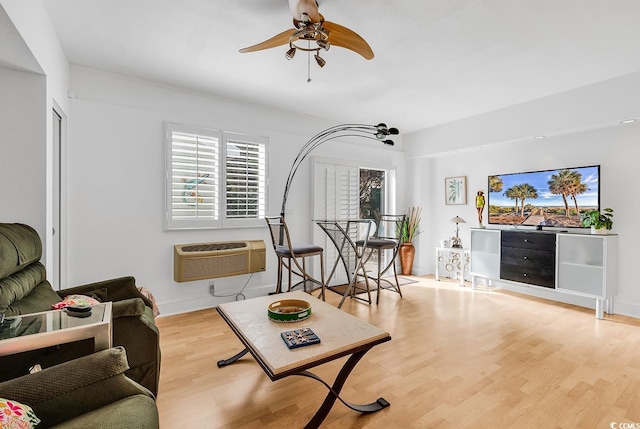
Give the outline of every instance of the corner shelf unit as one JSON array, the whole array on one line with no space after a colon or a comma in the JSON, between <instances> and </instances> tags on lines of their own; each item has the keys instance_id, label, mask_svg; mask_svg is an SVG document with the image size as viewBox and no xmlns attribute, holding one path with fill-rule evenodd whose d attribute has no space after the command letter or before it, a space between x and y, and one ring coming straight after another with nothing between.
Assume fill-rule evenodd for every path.
<instances>
[{"instance_id":1,"label":"corner shelf unit","mask_svg":"<svg viewBox=\"0 0 640 429\"><path fill-rule=\"evenodd\" d=\"M594 235L571 233L556 233L547 231L483 229L471 229L471 261L470 272L472 279L472 286L475 290L479 278L494 282L501 282L542 289L595 299L596 303L596 318L602 319L605 313L613 314L613 298L615 294L617 281L618 235ZM533 243L541 242L546 243L542 248Z\"/></svg>"}]
</instances>

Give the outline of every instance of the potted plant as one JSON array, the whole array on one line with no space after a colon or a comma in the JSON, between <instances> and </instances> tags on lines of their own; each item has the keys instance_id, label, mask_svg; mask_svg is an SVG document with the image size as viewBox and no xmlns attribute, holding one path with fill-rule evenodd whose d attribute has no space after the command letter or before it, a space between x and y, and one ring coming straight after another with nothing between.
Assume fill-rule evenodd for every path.
<instances>
[{"instance_id":1,"label":"potted plant","mask_svg":"<svg viewBox=\"0 0 640 429\"><path fill-rule=\"evenodd\" d=\"M605 208L602 212L595 210L591 210L581 213L581 224L585 227L591 227L591 232L595 234L605 234L612 229L613 223L613 219L614 210L610 208Z\"/></svg>"},{"instance_id":2,"label":"potted plant","mask_svg":"<svg viewBox=\"0 0 640 429\"><path fill-rule=\"evenodd\" d=\"M421 207L411 207L408 214L406 216L404 221L400 226L400 235L401 243L411 243L414 237L419 234L418 229L420 223L421 217Z\"/></svg>"},{"instance_id":3,"label":"potted plant","mask_svg":"<svg viewBox=\"0 0 640 429\"><path fill-rule=\"evenodd\" d=\"M399 228L398 235L400 239L400 245L399 252L402 274L406 275L410 275L412 271L413 262L415 254L415 248L412 243L413 238L419 233L418 229L421 218L421 207L411 207L403 222L397 227Z\"/></svg>"}]
</instances>

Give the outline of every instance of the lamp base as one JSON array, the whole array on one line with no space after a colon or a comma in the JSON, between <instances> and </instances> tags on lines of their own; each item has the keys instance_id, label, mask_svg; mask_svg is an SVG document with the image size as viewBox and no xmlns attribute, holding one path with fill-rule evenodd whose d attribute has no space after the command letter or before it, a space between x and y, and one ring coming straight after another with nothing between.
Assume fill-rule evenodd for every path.
<instances>
[{"instance_id":1,"label":"lamp base","mask_svg":"<svg viewBox=\"0 0 640 429\"><path fill-rule=\"evenodd\" d=\"M462 248L464 247L460 244L454 244L450 247L455 248Z\"/></svg>"}]
</instances>

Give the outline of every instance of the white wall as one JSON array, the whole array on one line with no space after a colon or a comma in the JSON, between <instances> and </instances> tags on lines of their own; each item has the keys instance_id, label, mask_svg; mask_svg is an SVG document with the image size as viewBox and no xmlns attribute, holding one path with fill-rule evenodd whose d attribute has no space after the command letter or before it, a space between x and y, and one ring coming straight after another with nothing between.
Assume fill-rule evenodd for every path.
<instances>
[{"instance_id":1,"label":"white wall","mask_svg":"<svg viewBox=\"0 0 640 429\"><path fill-rule=\"evenodd\" d=\"M47 78L47 106L50 107L52 99L65 111L67 110L68 72L69 67L67 59L42 0L0 0L0 4L5 10L23 40Z\"/></svg>"},{"instance_id":2,"label":"white wall","mask_svg":"<svg viewBox=\"0 0 640 429\"><path fill-rule=\"evenodd\" d=\"M45 231L46 163L46 123L44 113L46 104L45 99L45 79L42 75L0 67L0 134L2 138L0 142L0 222L13 222L29 224L41 234Z\"/></svg>"},{"instance_id":3,"label":"white wall","mask_svg":"<svg viewBox=\"0 0 640 429\"><path fill-rule=\"evenodd\" d=\"M598 83L512 106L419 131L406 136L406 152L407 158L430 156L449 153L454 150L468 149L500 142L510 142L542 135L548 136L565 134L617 124L623 119L632 118L640 118L640 71Z\"/></svg>"},{"instance_id":4,"label":"white wall","mask_svg":"<svg viewBox=\"0 0 640 429\"><path fill-rule=\"evenodd\" d=\"M34 180L24 186L28 188L34 188L34 192L22 195L20 200L13 200L14 205L20 206L20 210L7 213L0 208L0 221L7 221L5 217L10 214L20 222L27 223L35 227L43 241L44 249L44 261L50 274L53 270L51 266L53 247L52 233L53 229L53 179L52 112L54 105L66 116L68 107L67 97L68 87L68 61L51 23L47 12L41 0L0 0L0 22L7 16L13 24L11 28L5 27L0 44L0 63L23 71L24 76L18 79L31 88L22 88L26 91L37 92L43 104L37 107L31 106L29 112L11 122L7 116L0 121L0 131L6 132L14 130L17 134L30 127L25 133L39 133L31 145L28 159L19 158L21 149L13 147L17 142L4 140L0 144L2 155L6 155L13 163L10 169L0 171L0 183L10 183L15 177L14 171L21 171L24 176L25 169L19 170L21 164L31 160L33 165L38 165L39 170L31 176ZM3 94L2 103L7 108L21 107L25 103L29 103L28 98L22 98L16 94ZM0 76L0 85L15 85L16 81ZM4 51L5 43L10 43L10 49Z\"/></svg>"},{"instance_id":5,"label":"white wall","mask_svg":"<svg viewBox=\"0 0 640 429\"><path fill-rule=\"evenodd\" d=\"M461 227L461 237L465 248L470 244L469 227L477 225L474 197L478 190L487 190L487 176L495 174L601 164L601 206L615 209L613 233L619 234L619 283L614 307L616 313L640 317L640 289L636 287L634 264L635 246L640 238L636 215L640 209L640 201L635 195L637 160L635 153L640 136L640 123L622 125L619 121L631 117L640 118L635 87L629 89L626 95L616 92L623 81L629 82L637 80L639 75L610 82L613 94L617 94L619 103L614 116L607 112L607 121L598 120L600 127L594 127L595 118L583 112L593 109L598 112L599 106L584 102L590 98L584 94L602 93L603 84L598 84L598 92L593 88L584 88L584 92L567 93L534 102L540 110L539 114L522 105L451 124L405 136L406 153L417 155L407 160L407 177L428 175L431 186L429 195L422 195L409 203L421 205L426 209L417 251L419 274L434 273L434 248L440 240L454 235L455 226L448 221L457 214L469 222ZM444 177L467 176L468 189L466 206L445 206ZM557 127L563 118L581 131L571 130L559 131ZM548 110L559 104L573 108L548 116ZM567 302L593 306L591 301L566 298ZM537 292L531 287L519 291L546 296L552 295ZM548 134L546 139L533 139L536 134ZM525 118L517 115L525 110L529 112ZM511 125L515 122L523 125L519 130ZM528 124L535 124L536 133ZM636 103L629 103L628 98L635 99Z\"/></svg>"},{"instance_id":6,"label":"white wall","mask_svg":"<svg viewBox=\"0 0 640 429\"><path fill-rule=\"evenodd\" d=\"M219 299L209 295L208 280L180 283L173 282L173 244L250 239L264 239L268 246L267 272L254 274L243 293L248 297L266 294L275 288L276 264L266 227L242 229L186 231L164 231L164 156L163 121L191 124L269 137L269 214L279 214L284 184L290 165L299 149L312 135L333 124L301 115L196 94L78 67L71 67L71 89L77 96L71 103L68 167L69 259L68 274L69 286L124 275L134 275L139 285L149 287L159 303L162 314L166 314L210 307L234 297ZM335 141L321 146L313 154L355 160L372 165L380 160L395 165L400 173L405 170L401 139L396 139L398 144L394 149L366 140L363 145ZM311 198L310 166L308 160L297 174L287 202L287 220L297 242L310 241L312 227ZM215 279L217 294L228 294L240 290L249 279L249 275ZM400 174L398 186L404 186L404 176Z\"/></svg>"}]
</instances>

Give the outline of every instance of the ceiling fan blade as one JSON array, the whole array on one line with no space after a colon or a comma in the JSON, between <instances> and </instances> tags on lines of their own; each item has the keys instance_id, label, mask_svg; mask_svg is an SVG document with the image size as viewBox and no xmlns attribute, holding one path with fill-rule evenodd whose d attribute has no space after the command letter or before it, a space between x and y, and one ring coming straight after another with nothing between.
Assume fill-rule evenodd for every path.
<instances>
[{"instance_id":1,"label":"ceiling fan blade","mask_svg":"<svg viewBox=\"0 0 640 429\"><path fill-rule=\"evenodd\" d=\"M244 48L239 50L239 52L244 53L253 52L272 48L288 44L290 37L296 30L295 28L284 31L269 39L255 45Z\"/></svg>"},{"instance_id":2,"label":"ceiling fan blade","mask_svg":"<svg viewBox=\"0 0 640 429\"><path fill-rule=\"evenodd\" d=\"M363 38L353 31L341 25L327 21L326 20L322 25L330 32L329 39L331 45L345 48L353 51L359 54L369 61L374 57L374 53L368 43Z\"/></svg>"}]
</instances>

